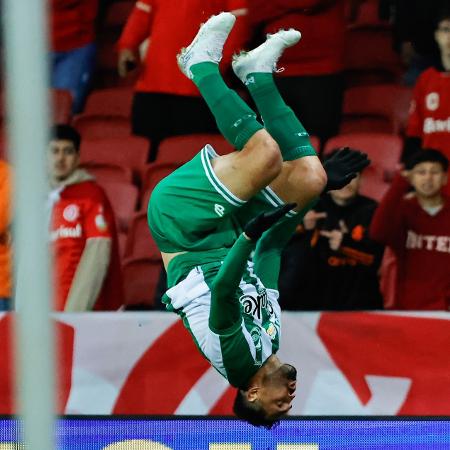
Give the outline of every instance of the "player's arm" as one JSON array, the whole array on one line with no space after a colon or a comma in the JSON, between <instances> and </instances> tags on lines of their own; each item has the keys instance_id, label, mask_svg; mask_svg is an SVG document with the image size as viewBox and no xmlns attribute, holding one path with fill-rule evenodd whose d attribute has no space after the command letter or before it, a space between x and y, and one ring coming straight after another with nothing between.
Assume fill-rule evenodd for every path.
<instances>
[{"instance_id":1,"label":"player's arm","mask_svg":"<svg viewBox=\"0 0 450 450\"><path fill-rule=\"evenodd\" d=\"M107 221L111 219L105 212L105 205L99 202L93 202L89 207L86 213L83 225L83 230L86 236L86 243L75 273L68 296L64 311L71 312L92 310L99 295L108 271L111 256L112 238L111 232L112 227Z\"/></svg>"},{"instance_id":2,"label":"player's arm","mask_svg":"<svg viewBox=\"0 0 450 450\"><path fill-rule=\"evenodd\" d=\"M247 265L248 258L255 247L256 243L263 233L296 205L290 204L275 209L269 212L261 214L247 224L243 233L236 241L228 253L211 286L211 305L209 321L209 325L212 330L216 332L228 330L241 320L240 304L237 299L236 292Z\"/></svg>"}]
</instances>

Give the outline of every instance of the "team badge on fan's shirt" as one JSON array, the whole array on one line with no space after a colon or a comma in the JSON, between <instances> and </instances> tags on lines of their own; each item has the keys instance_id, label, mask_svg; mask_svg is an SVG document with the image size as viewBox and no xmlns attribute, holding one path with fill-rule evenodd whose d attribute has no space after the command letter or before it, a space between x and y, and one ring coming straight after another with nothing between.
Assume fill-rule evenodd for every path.
<instances>
[{"instance_id":1,"label":"team badge on fan's shirt","mask_svg":"<svg viewBox=\"0 0 450 450\"><path fill-rule=\"evenodd\" d=\"M75 204L69 204L63 211L63 217L66 221L71 222L73 222L77 220L79 216L79 206Z\"/></svg>"},{"instance_id":2,"label":"team badge on fan's shirt","mask_svg":"<svg viewBox=\"0 0 450 450\"><path fill-rule=\"evenodd\" d=\"M97 228L100 232L103 232L107 230L108 228L108 227L107 223L103 214L99 213L95 218L95 224Z\"/></svg>"},{"instance_id":3,"label":"team badge on fan's shirt","mask_svg":"<svg viewBox=\"0 0 450 450\"><path fill-rule=\"evenodd\" d=\"M432 92L427 95L425 100L427 109L433 111L437 110L439 106L439 94L436 92Z\"/></svg>"},{"instance_id":4,"label":"team badge on fan's shirt","mask_svg":"<svg viewBox=\"0 0 450 450\"><path fill-rule=\"evenodd\" d=\"M275 339L277 331L276 328L273 323L270 323L268 327L265 330L269 337L273 340Z\"/></svg>"}]
</instances>

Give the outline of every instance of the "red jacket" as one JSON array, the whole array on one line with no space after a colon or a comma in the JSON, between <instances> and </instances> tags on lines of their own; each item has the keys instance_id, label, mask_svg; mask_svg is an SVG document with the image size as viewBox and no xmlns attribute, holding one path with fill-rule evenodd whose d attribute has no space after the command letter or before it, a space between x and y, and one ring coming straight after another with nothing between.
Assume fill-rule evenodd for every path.
<instances>
[{"instance_id":1,"label":"red jacket","mask_svg":"<svg viewBox=\"0 0 450 450\"><path fill-rule=\"evenodd\" d=\"M273 33L282 28L293 28L299 30L302 34L301 41L296 45L286 50L283 54L278 64L279 68L283 67L285 70L276 76L322 75L340 72L343 68L343 62L345 35L347 24L345 12L345 0L248 0L249 6L248 19L252 27L262 26L264 33Z\"/></svg>"},{"instance_id":2,"label":"red jacket","mask_svg":"<svg viewBox=\"0 0 450 450\"><path fill-rule=\"evenodd\" d=\"M95 38L95 21L97 14L98 0L51 0L51 28L52 50L58 52L64 52L79 48L93 42Z\"/></svg>"},{"instance_id":3,"label":"red jacket","mask_svg":"<svg viewBox=\"0 0 450 450\"><path fill-rule=\"evenodd\" d=\"M450 201L447 197L442 208L435 216L431 215L422 208L415 197L404 198L410 184L399 174L394 180L392 185L382 200L373 218L370 231L371 237L376 240L391 247L397 258L397 272L396 301L394 308L398 309L419 310L447 310L450 305Z\"/></svg>"},{"instance_id":4,"label":"red jacket","mask_svg":"<svg viewBox=\"0 0 450 450\"><path fill-rule=\"evenodd\" d=\"M70 288L87 240L91 238L111 238L111 253L108 271L98 298L94 306L94 310L117 310L123 303L123 291L117 235L113 211L104 191L93 180L88 180L66 186L59 194L58 200L53 204L51 220L50 237L53 246L55 290L54 310L63 311Z\"/></svg>"},{"instance_id":5,"label":"red jacket","mask_svg":"<svg viewBox=\"0 0 450 450\"><path fill-rule=\"evenodd\" d=\"M139 0L129 17L118 44L119 50L125 48L137 51L140 45L149 37L149 44L136 86L136 90L142 92L155 92L191 96L196 96L200 95L195 85L181 73L177 65L176 56L182 48L187 46L192 40L198 31L200 24L204 22L212 15L224 11L239 11L245 15L246 0L180 0L175 3L167 0ZM232 53L240 49L246 38L247 28L244 17L239 17L225 46L223 60L226 65L230 63Z\"/></svg>"}]
</instances>

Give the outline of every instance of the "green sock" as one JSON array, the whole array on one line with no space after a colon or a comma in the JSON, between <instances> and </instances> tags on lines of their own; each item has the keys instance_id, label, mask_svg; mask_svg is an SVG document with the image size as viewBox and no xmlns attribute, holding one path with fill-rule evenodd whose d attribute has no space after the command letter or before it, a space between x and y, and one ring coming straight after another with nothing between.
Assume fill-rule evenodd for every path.
<instances>
[{"instance_id":1,"label":"green sock","mask_svg":"<svg viewBox=\"0 0 450 450\"><path fill-rule=\"evenodd\" d=\"M310 142L309 135L290 107L288 107L282 98L274 82L272 73L252 73L247 76L247 87L261 115L265 127L278 144L280 148L284 160L288 161L297 159L305 156L316 155L316 153Z\"/></svg>"},{"instance_id":2,"label":"green sock","mask_svg":"<svg viewBox=\"0 0 450 450\"><path fill-rule=\"evenodd\" d=\"M221 75L217 64L210 62L204 62L193 65L190 69L193 75L193 80L209 107L215 118L219 129L228 142L239 150L243 148L252 135L263 127L256 119L256 115L238 95L226 85Z\"/></svg>"}]
</instances>

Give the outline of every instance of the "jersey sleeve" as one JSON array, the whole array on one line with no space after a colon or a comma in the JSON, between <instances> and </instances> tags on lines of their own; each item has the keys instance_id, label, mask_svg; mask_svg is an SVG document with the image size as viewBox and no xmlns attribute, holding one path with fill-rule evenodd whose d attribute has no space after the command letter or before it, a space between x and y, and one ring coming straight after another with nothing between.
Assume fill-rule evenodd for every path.
<instances>
[{"instance_id":1,"label":"jersey sleeve","mask_svg":"<svg viewBox=\"0 0 450 450\"><path fill-rule=\"evenodd\" d=\"M88 205L85 214L83 228L86 238L86 239L95 238L112 238L112 235L114 227L112 222L113 218L108 204L99 200L95 200Z\"/></svg>"},{"instance_id":2,"label":"jersey sleeve","mask_svg":"<svg viewBox=\"0 0 450 450\"><path fill-rule=\"evenodd\" d=\"M413 92L413 97L411 101L409 112L408 122L406 132L406 136L411 137L422 138L423 130L423 92L422 94L423 77L419 77Z\"/></svg>"},{"instance_id":3,"label":"jersey sleeve","mask_svg":"<svg viewBox=\"0 0 450 450\"><path fill-rule=\"evenodd\" d=\"M128 49L137 50L140 44L150 35L154 4L154 0L138 0L135 5L126 23L123 31L119 39L118 44L118 49Z\"/></svg>"},{"instance_id":4,"label":"jersey sleeve","mask_svg":"<svg viewBox=\"0 0 450 450\"><path fill-rule=\"evenodd\" d=\"M236 241L225 258L222 265L214 279L211 288L211 306L209 320L209 326L211 330L218 334L226 333L241 323L241 318L240 305L236 292L239 286L243 274L245 270L250 253L255 248L255 242L246 239L242 234Z\"/></svg>"}]
</instances>

